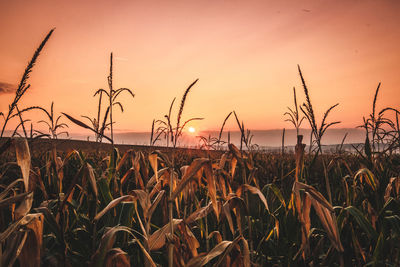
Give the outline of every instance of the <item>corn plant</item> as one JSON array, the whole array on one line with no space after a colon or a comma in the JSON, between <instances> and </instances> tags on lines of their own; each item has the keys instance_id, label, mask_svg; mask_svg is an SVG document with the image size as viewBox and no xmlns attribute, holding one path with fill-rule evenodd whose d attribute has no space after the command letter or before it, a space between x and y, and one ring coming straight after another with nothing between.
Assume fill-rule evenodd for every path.
<instances>
[{"instance_id":1,"label":"corn plant","mask_svg":"<svg viewBox=\"0 0 400 267\"><path fill-rule=\"evenodd\" d=\"M311 126L316 149L314 154L306 154L302 136L298 134L295 153L262 153L254 148L250 132L233 111L241 133L241 148L231 144L228 133L228 151L194 151L177 148L179 139L187 122L181 123L183 108L190 89L196 81L185 91L174 127L171 121L173 101L162 130L157 132L155 119L152 125L152 146L165 133L174 149L144 151L134 148L121 153L118 145L112 146L112 151L91 153L72 149L57 151L54 146L47 150L42 147L40 153L29 149L27 138L1 139L0 154L0 266L189 266L194 267L207 266L400 266L400 158L397 152L399 135L398 110L389 106L377 114L375 108L378 90L375 94L372 114L364 121L368 140L363 153L322 153L321 140L327 128L334 124L326 122L328 115L335 105L325 112L321 125L317 126L307 87L299 67L307 102L300 107ZM112 127L113 119L108 115L120 91L112 89L112 55L109 80L109 92L99 91L99 107L103 93L113 97L104 113L104 125ZM107 138L99 126L90 126L65 114L68 119L113 143L113 136ZM295 106L287 115L298 130L301 123L294 90ZM50 112L43 110L49 118L48 126L56 132L60 117L55 119L52 105ZM24 123L30 121L16 105L12 114L18 116L25 136L27 132ZM218 138L210 140L219 149L222 132L230 113L224 121ZM320 176L325 176L325 187L320 184Z\"/></svg>"},{"instance_id":2,"label":"corn plant","mask_svg":"<svg viewBox=\"0 0 400 267\"><path fill-rule=\"evenodd\" d=\"M17 161L22 178L16 179L6 186L0 194L0 198L1 216L11 217L10 221L1 227L0 240L0 249L2 252L2 256L0 260L2 266L13 266L18 259L20 266L40 266L41 258L42 238L43 226L44 222L42 214L31 213L32 205L34 198L34 193L32 189L34 185L30 177L31 158L28 144L26 139L18 138L13 139ZM4 181L7 178L3 173L0 178ZM3 207L10 207L11 209L6 209Z\"/></svg>"},{"instance_id":3,"label":"corn plant","mask_svg":"<svg viewBox=\"0 0 400 267\"><path fill-rule=\"evenodd\" d=\"M101 142L103 137L109 141L114 145L113 124L115 123L113 120L113 106L119 106L122 113L124 111L123 106L121 102L117 101L118 96L123 92L128 92L134 99L134 95L131 89L125 88L113 89L113 53L110 54L110 62L109 75L107 78L109 90L107 91L101 88L97 90L94 96L99 95L99 99L97 120L95 119L91 119L86 116L83 117L89 119L92 124L92 127L75 118L67 114L63 113L67 118L80 127L88 129L95 133L96 141ZM108 98L108 104L105 115L100 127L100 120L102 97L104 93ZM109 126L110 128L110 137L106 137L104 133ZM106 120L109 119L109 122Z\"/></svg>"},{"instance_id":4,"label":"corn plant","mask_svg":"<svg viewBox=\"0 0 400 267\"><path fill-rule=\"evenodd\" d=\"M68 125L65 123L61 123L60 120L62 117L62 115L55 117L54 110L54 102L52 102L50 110L50 112L45 109L41 107L36 108L44 112L47 117L48 121L42 120L38 121L38 123L44 123L48 128L49 136L54 139L57 139L60 134L65 134L66 136L70 136L69 135L67 131L59 132L56 131L64 128L68 128ZM48 135L38 130L33 130L37 133L43 136Z\"/></svg>"},{"instance_id":5,"label":"corn plant","mask_svg":"<svg viewBox=\"0 0 400 267\"><path fill-rule=\"evenodd\" d=\"M234 112L230 112L225 118L221 126L221 127L218 138L217 143L217 148L220 149L222 144L223 146L226 142L222 140L222 134L226 123L229 118L232 114ZM229 139L227 143L231 143L229 141Z\"/></svg>"},{"instance_id":6,"label":"corn plant","mask_svg":"<svg viewBox=\"0 0 400 267\"><path fill-rule=\"evenodd\" d=\"M381 83L379 83L375 92L372 107L372 111L367 118L363 117L363 125L357 127L365 129L366 137L364 148L365 156L371 161L373 154L379 154L380 152L387 153L387 152L391 153L399 147L399 118L398 120L399 112L397 109L390 107L383 108L380 112L378 112L376 106ZM385 115L389 112L394 113L395 122ZM359 150L356 151L360 152Z\"/></svg>"},{"instance_id":7,"label":"corn plant","mask_svg":"<svg viewBox=\"0 0 400 267\"><path fill-rule=\"evenodd\" d=\"M198 137L199 145L200 149L204 149L208 150L213 149L215 150L219 148L219 144L222 142L219 142L218 138L214 137L211 137L210 133L208 137L200 136L196 136L197 139Z\"/></svg>"},{"instance_id":8,"label":"corn plant","mask_svg":"<svg viewBox=\"0 0 400 267\"><path fill-rule=\"evenodd\" d=\"M244 150L243 149L243 144L245 145L248 150L254 150L258 148L258 145L252 143L252 139L254 135L252 134L250 130L245 128L243 120L241 123L235 111L233 111L235 118L241 134L240 147L240 151Z\"/></svg>"},{"instance_id":9,"label":"corn plant","mask_svg":"<svg viewBox=\"0 0 400 267\"><path fill-rule=\"evenodd\" d=\"M183 112L187 96L193 86L197 83L198 79L197 79L192 83L191 83L185 91L182 97L180 106L177 115L176 120L176 124L177 125L173 126L172 121L172 111L176 98L173 99L170 106L168 114L164 115L165 120L158 120L155 122L159 124L156 133L159 137L163 132L165 135L167 148L170 141L174 148L177 147L179 138L182 136L183 131L187 124L193 121L197 120L201 120L204 118L191 118L182 123L181 122ZM157 138L153 141L153 145L158 139ZM152 127L154 130L154 123Z\"/></svg>"},{"instance_id":10,"label":"corn plant","mask_svg":"<svg viewBox=\"0 0 400 267\"><path fill-rule=\"evenodd\" d=\"M27 83L33 68L41 52L55 29L51 29L36 50L32 58L26 67L16 91L15 96L11 104L9 105L6 117L2 112L1 114L4 120L1 132L0 137L3 137L6 127L9 121L14 117L19 116L23 113L36 108L37 107L30 107L19 110L15 112L18 108L18 104L23 95L27 92L31 85ZM23 127L24 122L21 118L21 122Z\"/></svg>"},{"instance_id":11,"label":"corn plant","mask_svg":"<svg viewBox=\"0 0 400 267\"><path fill-rule=\"evenodd\" d=\"M341 122L337 121L331 122L329 123L326 121L329 114L335 107L339 105L338 103L334 105L327 109L323 116L320 126L318 127L308 91L303 75L301 71L300 66L298 66L298 69L301 80L306 98L306 102L300 108L304 115L307 119L311 128L311 136L310 138L314 137L314 140L317 146L316 154L315 154L314 160L320 152L322 155L322 138L326 130L330 127ZM324 170L325 184L330 203L332 203L331 188L329 181L326 164L323 158L322 159ZM310 150L312 146L312 142L310 142Z\"/></svg>"},{"instance_id":12,"label":"corn plant","mask_svg":"<svg viewBox=\"0 0 400 267\"><path fill-rule=\"evenodd\" d=\"M108 117L110 109L108 106L103 117L102 121L101 118L102 96L104 92L100 90L99 90L94 94L94 98L97 94L99 97L98 104L97 119L95 118L91 118L87 116L82 115L82 117L88 119L92 125L92 127L95 131L95 140L96 142L101 143L104 135L104 131L109 130L111 124L107 122Z\"/></svg>"},{"instance_id":13,"label":"corn plant","mask_svg":"<svg viewBox=\"0 0 400 267\"><path fill-rule=\"evenodd\" d=\"M290 118L284 120L292 123L296 130L296 135L299 135L299 130L302 123L305 117L303 116L300 117L298 108L296 92L295 87L293 87L294 103L294 108L287 107L287 109L290 111L283 114L287 116Z\"/></svg>"},{"instance_id":14,"label":"corn plant","mask_svg":"<svg viewBox=\"0 0 400 267\"><path fill-rule=\"evenodd\" d=\"M164 139L168 140L167 141L167 148L169 139L167 136L167 128L162 126L157 127L157 129L155 129L156 120L154 119L153 118L151 131L150 138L150 146L154 146L156 142L161 140L161 136L164 135ZM160 122L161 124L164 122Z\"/></svg>"}]
</instances>

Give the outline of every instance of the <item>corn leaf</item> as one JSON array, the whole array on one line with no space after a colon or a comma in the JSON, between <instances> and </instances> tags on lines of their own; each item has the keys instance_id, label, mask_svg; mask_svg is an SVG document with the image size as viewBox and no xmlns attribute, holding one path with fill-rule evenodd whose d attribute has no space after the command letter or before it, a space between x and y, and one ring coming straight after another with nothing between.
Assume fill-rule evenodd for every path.
<instances>
[{"instance_id":1,"label":"corn leaf","mask_svg":"<svg viewBox=\"0 0 400 267\"><path fill-rule=\"evenodd\" d=\"M17 162L21 169L22 174L24 181L25 188L25 192L27 192L29 187L29 175L30 171L31 159L28 143L26 139L20 138L15 138L14 141L16 152Z\"/></svg>"}]
</instances>

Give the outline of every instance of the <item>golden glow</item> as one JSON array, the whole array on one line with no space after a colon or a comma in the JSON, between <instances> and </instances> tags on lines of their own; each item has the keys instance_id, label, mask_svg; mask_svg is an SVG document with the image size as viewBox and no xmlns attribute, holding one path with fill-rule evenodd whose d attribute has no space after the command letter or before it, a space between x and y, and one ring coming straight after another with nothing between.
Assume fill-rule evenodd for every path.
<instances>
[{"instance_id":1,"label":"golden glow","mask_svg":"<svg viewBox=\"0 0 400 267\"><path fill-rule=\"evenodd\" d=\"M196 131L196 129L195 128L191 126L191 127L188 128L188 132L193 133L197 132Z\"/></svg>"},{"instance_id":2,"label":"golden glow","mask_svg":"<svg viewBox=\"0 0 400 267\"><path fill-rule=\"evenodd\" d=\"M353 127L362 124L362 117L369 115L377 83L382 82L376 109L389 106L399 109L400 59L399 48L400 0L375 1L322 0L286 1L258 0L216 1L207 0L191 1L136 1L132 0L60 1L49 0L33 1L0 1L2 35L0 39L0 111L5 113L15 94L6 93L8 84L17 85L28 61L47 32L55 26L56 30L39 57L28 82L32 86L21 99L19 109L31 106L49 107L53 101L58 112L63 112L78 118L82 115L97 118L98 98L91 97L98 88L107 89L110 51L114 53L114 88L129 87L136 95L134 99L121 97L124 114L116 106L112 116L116 122L114 128L123 131L150 132L152 119L163 119L175 97L174 115L178 112L179 102L187 86L198 77L200 81L194 86L187 97L182 121L195 117L204 118L197 130L218 130L227 114L234 109L248 129L274 129L292 127L284 119L283 114L293 103L292 87L296 87L300 106L305 100L296 64L300 64L309 89L314 110L319 122L325 110L336 103L341 103L329 116L329 121L343 121L336 127ZM24 119L30 119L35 129L41 125L36 122L45 118L41 112L33 111L24 114ZM231 115L224 130L237 130L236 120ZM70 132L83 132L81 128L62 118L62 122L68 122ZM19 124L16 116L8 127Z\"/></svg>"}]
</instances>

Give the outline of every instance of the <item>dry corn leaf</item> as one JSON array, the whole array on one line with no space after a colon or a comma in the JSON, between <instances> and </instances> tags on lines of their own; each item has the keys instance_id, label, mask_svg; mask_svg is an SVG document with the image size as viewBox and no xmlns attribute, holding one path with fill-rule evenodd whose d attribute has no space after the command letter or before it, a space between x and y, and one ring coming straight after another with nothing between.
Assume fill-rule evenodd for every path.
<instances>
[{"instance_id":1,"label":"dry corn leaf","mask_svg":"<svg viewBox=\"0 0 400 267\"><path fill-rule=\"evenodd\" d=\"M94 221L96 221L100 219L103 215L116 206L121 202L124 201L134 201L135 199L135 197L130 195L127 195L120 197L111 201L104 209L95 216Z\"/></svg>"},{"instance_id":2,"label":"dry corn leaf","mask_svg":"<svg viewBox=\"0 0 400 267\"><path fill-rule=\"evenodd\" d=\"M134 158L133 163L133 167L135 171L135 174L136 184L140 186L141 189L145 189L143 179L140 173L141 168L140 159L140 155L138 152Z\"/></svg>"},{"instance_id":3,"label":"dry corn leaf","mask_svg":"<svg viewBox=\"0 0 400 267\"><path fill-rule=\"evenodd\" d=\"M234 177L236 168L238 160L237 162L237 160L234 156L231 161L231 171L230 169L231 173L231 178L233 181Z\"/></svg>"},{"instance_id":4,"label":"dry corn leaf","mask_svg":"<svg viewBox=\"0 0 400 267\"><path fill-rule=\"evenodd\" d=\"M156 182L158 182L158 167L157 154L151 154L148 156L149 160L149 161L155 175Z\"/></svg>"},{"instance_id":5,"label":"dry corn leaf","mask_svg":"<svg viewBox=\"0 0 400 267\"><path fill-rule=\"evenodd\" d=\"M223 176L219 175L221 176L218 176L218 182L219 180L218 186L219 184L219 190L220 190L222 194L222 197L225 201L227 199L227 195L228 195L226 187L226 181Z\"/></svg>"},{"instance_id":6,"label":"dry corn leaf","mask_svg":"<svg viewBox=\"0 0 400 267\"><path fill-rule=\"evenodd\" d=\"M62 182L64 177L63 166L63 162L61 158L56 156L56 151L54 147L53 152L53 156L55 160L54 160L57 172L57 174L59 181L59 191L61 194L62 190Z\"/></svg>"},{"instance_id":7,"label":"dry corn leaf","mask_svg":"<svg viewBox=\"0 0 400 267\"><path fill-rule=\"evenodd\" d=\"M14 213L14 219L17 220L24 217L30 210L32 206L33 200L33 192L32 192L28 194L16 209Z\"/></svg>"},{"instance_id":8,"label":"dry corn leaf","mask_svg":"<svg viewBox=\"0 0 400 267\"><path fill-rule=\"evenodd\" d=\"M219 161L219 166L218 164L219 169L224 169L227 159L227 158L229 154L230 153L226 152L221 156L221 159Z\"/></svg>"},{"instance_id":9,"label":"dry corn leaf","mask_svg":"<svg viewBox=\"0 0 400 267\"><path fill-rule=\"evenodd\" d=\"M184 176L189 166L187 165L185 165L181 167L180 170L180 171L182 175L182 178Z\"/></svg>"},{"instance_id":10,"label":"dry corn leaf","mask_svg":"<svg viewBox=\"0 0 400 267\"><path fill-rule=\"evenodd\" d=\"M133 151L131 148L130 150L126 151L122 157L119 161L117 165L116 170L117 172L120 171L120 170L125 162L126 162L129 156L132 155Z\"/></svg>"},{"instance_id":11,"label":"dry corn leaf","mask_svg":"<svg viewBox=\"0 0 400 267\"><path fill-rule=\"evenodd\" d=\"M9 206L11 205L13 210L15 204L13 203L18 202L24 200L26 196L30 194L30 192L26 192L26 193L19 194L12 197L7 198L0 201L0 207Z\"/></svg>"},{"instance_id":12,"label":"dry corn leaf","mask_svg":"<svg viewBox=\"0 0 400 267\"><path fill-rule=\"evenodd\" d=\"M230 210L231 210L229 204L229 203L227 200L223 205L222 210L224 214L227 219L229 227L231 231L231 232L233 236L235 232L234 230L233 223Z\"/></svg>"},{"instance_id":13,"label":"dry corn leaf","mask_svg":"<svg viewBox=\"0 0 400 267\"><path fill-rule=\"evenodd\" d=\"M205 265L210 261L216 257L222 254L226 249L228 247L232 244L232 241L222 241L206 254L204 255L200 255L191 259L187 264L186 267L200 267Z\"/></svg>"},{"instance_id":14,"label":"dry corn leaf","mask_svg":"<svg viewBox=\"0 0 400 267\"><path fill-rule=\"evenodd\" d=\"M312 206L313 206L332 244L338 252L343 252L343 247L341 243L338 229L335 216L333 214L333 209L329 202L325 199L321 193L311 186L295 181L293 186L293 190L296 195L296 200L299 202L300 190L304 190L304 193L310 198ZM298 208L299 215L303 213L300 208ZM307 206L310 204L307 202L302 204Z\"/></svg>"},{"instance_id":15,"label":"dry corn leaf","mask_svg":"<svg viewBox=\"0 0 400 267\"><path fill-rule=\"evenodd\" d=\"M245 152L242 151L242 152L234 145L232 143L228 144L228 146L229 150L235 158L239 160L243 160L243 159L247 158Z\"/></svg>"},{"instance_id":16,"label":"dry corn leaf","mask_svg":"<svg viewBox=\"0 0 400 267\"><path fill-rule=\"evenodd\" d=\"M199 242L198 241L192 232L188 227L188 226L183 223L179 224L178 223L178 228L182 235L181 237L182 241L184 240L190 251L191 255L191 257L196 257L198 254L197 250L200 246Z\"/></svg>"},{"instance_id":17,"label":"dry corn leaf","mask_svg":"<svg viewBox=\"0 0 400 267\"><path fill-rule=\"evenodd\" d=\"M251 265L250 256L250 252L248 243L246 239L242 237L241 242L242 240L243 248L242 252L243 258L243 266L246 267L250 267Z\"/></svg>"},{"instance_id":18,"label":"dry corn leaf","mask_svg":"<svg viewBox=\"0 0 400 267\"><path fill-rule=\"evenodd\" d=\"M98 194L97 184L93 168L88 162L87 164L87 168L89 181L92 189L95 195L95 196L97 200Z\"/></svg>"},{"instance_id":19,"label":"dry corn leaf","mask_svg":"<svg viewBox=\"0 0 400 267\"><path fill-rule=\"evenodd\" d=\"M207 181L208 193L211 199L212 204L214 211L215 214L217 218L217 222L219 219L219 212L217 199L217 195L215 181L215 177L212 170L211 163L212 162L209 162L204 164L204 170Z\"/></svg>"},{"instance_id":20,"label":"dry corn leaf","mask_svg":"<svg viewBox=\"0 0 400 267\"><path fill-rule=\"evenodd\" d=\"M237 191L238 196L240 196L243 189L245 189L249 191L253 194L257 194L260 199L263 203L267 211L268 210L269 212L269 209L267 201L264 195L258 188L251 186L247 184L244 184L240 186L240 187Z\"/></svg>"},{"instance_id":21,"label":"dry corn leaf","mask_svg":"<svg viewBox=\"0 0 400 267\"><path fill-rule=\"evenodd\" d=\"M148 166L145 159L143 152L139 152L137 153L139 156L139 161L141 172L145 182L146 182L146 184L149 179L149 175Z\"/></svg>"},{"instance_id":22,"label":"dry corn leaf","mask_svg":"<svg viewBox=\"0 0 400 267\"><path fill-rule=\"evenodd\" d=\"M124 185L127 181L129 176L133 173L134 173L134 169L132 168L130 168L123 176L121 179L121 185Z\"/></svg>"},{"instance_id":23,"label":"dry corn leaf","mask_svg":"<svg viewBox=\"0 0 400 267\"><path fill-rule=\"evenodd\" d=\"M379 186L379 182L374 175L370 170L366 168L362 168L355 174L354 179L358 179L356 178L359 177L361 182L363 177L368 184L375 192Z\"/></svg>"},{"instance_id":24,"label":"dry corn leaf","mask_svg":"<svg viewBox=\"0 0 400 267\"><path fill-rule=\"evenodd\" d=\"M23 226L27 224L32 220L33 220L36 215L34 214L29 214L11 224L4 232L0 233L0 242L4 242L5 238L6 239L15 231L21 226Z\"/></svg>"},{"instance_id":25,"label":"dry corn leaf","mask_svg":"<svg viewBox=\"0 0 400 267\"><path fill-rule=\"evenodd\" d=\"M202 218L203 218L209 214L212 208L212 206L211 201L207 206L199 208L194 212L190 215L184 220L186 224L190 224Z\"/></svg>"},{"instance_id":26,"label":"dry corn leaf","mask_svg":"<svg viewBox=\"0 0 400 267\"><path fill-rule=\"evenodd\" d=\"M229 263L230 259L228 259L228 256L232 250L243 237L241 236L237 236L239 237L235 238L223 252L223 255L219 258L217 262L214 266L216 266L216 267L221 265L221 263L225 261L225 262L227 266L231 265Z\"/></svg>"},{"instance_id":27,"label":"dry corn leaf","mask_svg":"<svg viewBox=\"0 0 400 267\"><path fill-rule=\"evenodd\" d=\"M299 216L301 224L302 240L302 244L300 249L303 253L303 257L304 261L310 254L309 237L311 223L310 221L311 199L308 195L307 193L302 195L302 201L300 204L302 203L302 209L300 213L299 211ZM296 199L300 200L300 195L296 195Z\"/></svg>"},{"instance_id":28,"label":"dry corn leaf","mask_svg":"<svg viewBox=\"0 0 400 267\"><path fill-rule=\"evenodd\" d=\"M159 180L164 178L164 175L166 172L168 177L169 175L169 168L164 168L160 170L158 170L157 174L154 174L148 181L146 187L149 190L155 185L159 182Z\"/></svg>"},{"instance_id":29,"label":"dry corn leaf","mask_svg":"<svg viewBox=\"0 0 400 267\"><path fill-rule=\"evenodd\" d=\"M203 166L205 164L209 162L210 162L210 160L206 158L197 158L191 163L185 174L182 178L176 189L174 190L171 198L172 200L176 198L181 191L185 188L186 185L195 175Z\"/></svg>"},{"instance_id":30,"label":"dry corn leaf","mask_svg":"<svg viewBox=\"0 0 400 267\"><path fill-rule=\"evenodd\" d=\"M3 190L0 194L0 201L6 197L9 191L10 192L15 186L16 185L21 182L25 182L24 181L23 179L18 179L14 181L8 185L6 189Z\"/></svg>"},{"instance_id":31,"label":"dry corn leaf","mask_svg":"<svg viewBox=\"0 0 400 267\"><path fill-rule=\"evenodd\" d=\"M393 191L395 195L395 196L399 195L400 189L400 177L392 177L389 182L385 190L385 192L384 199L386 203L390 197Z\"/></svg>"},{"instance_id":32,"label":"dry corn leaf","mask_svg":"<svg viewBox=\"0 0 400 267\"><path fill-rule=\"evenodd\" d=\"M305 192L309 193L311 197L330 211L333 212L333 209L331 205L321 193L317 191L314 187L299 182L295 182L293 185L293 191L295 192L299 192L299 190L305 190Z\"/></svg>"},{"instance_id":33,"label":"dry corn leaf","mask_svg":"<svg viewBox=\"0 0 400 267\"><path fill-rule=\"evenodd\" d=\"M29 187L29 175L30 171L31 159L28 143L26 139L20 138L15 138L14 141L16 152L17 162L21 169L22 174L24 181L25 188L25 192L27 192Z\"/></svg>"},{"instance_id":34,"label":"dry corn leaf","mask_svg":"<svg viewBox=\"0 0 400 267\"><path fill-rule=\"evenodd\" d=\"M275 225L274 229L276 233L277 238L279 238L280 231L279 220L277 219L275 219Z\"/></svg>"},{"instance_id":35,"label":"dry corn leaf","mask_svg":"<svg viewBox=\"0 0 400 267\"><path fill-rule=\"evenodd\" d=\"M331 211L323 206L319 201L311 197L312 203L312 204L328 236L331 241L332 244L338 252L343 252L344 250L340 240L340 237L336 221L332 215Z\"/></svg>"},{"instance_id":36,"label":"dry corn leaf","mask_svg":"<svg viewBox=\"0 0 400 267\"><path fill-rule=\"evenodd\" d=\"M159 192L154 200L151 205L148 211L148 221L150 221L153 213L158 205L160 201L161 201L165 194L165 190L163 190Z\"/></svg>"},{"instance_id":37,"label":"dry corn leaf","mask_svg":"<svg viewBox=\"0 0 400 267\"><path fill-rule=\"evenodd\" d=\"M303 207L303 212L302 212L305 228L306 232L306 236L308 236L310 231L311 223L310 218L311 202L312 204L311 198L307 195L309 194L304 194Z\"/></svg>"},{"instance_id":38,"label":"dry corn leaf","mask_svg":"<svg viewBox=\"0 0 400 267\"><path fill-rule=\"evenodd\" d=\"M28 232L27 238L19 256L20 266L35 267L41 267L41 260L42 240L43 234L44 218L43 214L29 214L32 216L32 220L28 223L25 226Z\"/></svg>"},{"instance_id":39,"label":"dry corn leaf","mask_svg":"<svg viewBox=\"0 0 400 267\"><path fill-rule=\"evenodd\" d=\"M170 223L168 223L156 231L149 237L148 242L149 250L151 251L160 249L165 245L166 241L166 235L171 233L170 232ZM182 219L173 219L173 227L174 231L176 230L177 226L177 225L183 221Z\"/></svg>"},{"instance_id":40,"label":"dry corn leaf","mask_svg":"<svg viewBox=\"0 0 400 267\"><path fill-rule=\"evenodd\" d=\"M132 195L136 197L139 201L142 208L144 217L147 218L148 218L148 213L151 206L150 198L147 192L146 192L142 190L133 190L129 193ZM159 192L158 196L160 194Z\"/></svg>"}]
</instances>

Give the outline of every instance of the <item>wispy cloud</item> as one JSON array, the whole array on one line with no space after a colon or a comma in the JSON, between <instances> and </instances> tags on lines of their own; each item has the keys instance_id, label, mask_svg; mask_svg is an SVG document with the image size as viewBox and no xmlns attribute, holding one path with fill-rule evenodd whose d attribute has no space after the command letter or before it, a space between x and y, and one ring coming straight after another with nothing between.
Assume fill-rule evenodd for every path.
<instances>
[{"instance_id":1,"label":"wispy cloud","mask_svg":"<svg viewBox=\"0 0 400 267\"><path fill-rule=\"evenodd\" d=\"M114 59L118 61L128 61L128 59L123 57L115 57Z\"/></svg>"},{"instance_id":2,"label":"wispy cloud","mask_svg":"<svg viewBox=\"0 0 400 267\"><path fill-rule=\"evenodd\" d=\"M0 94L5 94L14 93L16 89L16 85L11 84L3 82L0 82Z\"/></svg>"}]
</instances>

